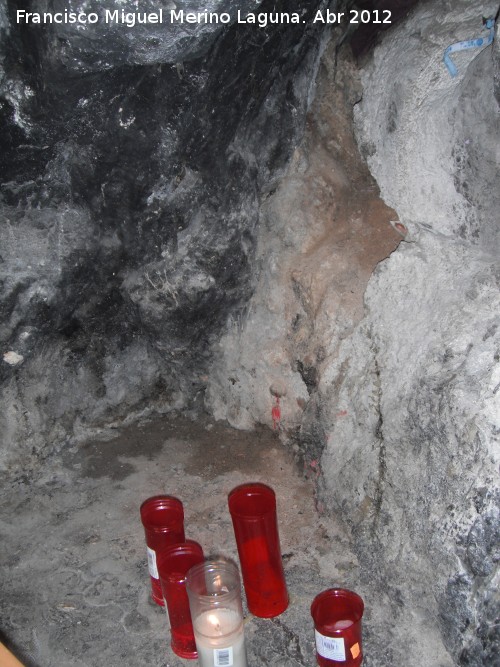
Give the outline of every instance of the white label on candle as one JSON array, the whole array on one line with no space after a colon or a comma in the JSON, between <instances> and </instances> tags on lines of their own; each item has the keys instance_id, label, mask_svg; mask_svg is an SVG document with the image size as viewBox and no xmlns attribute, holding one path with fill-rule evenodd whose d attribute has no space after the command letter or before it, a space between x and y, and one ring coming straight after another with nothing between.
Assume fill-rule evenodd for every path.
<instances>
[{"instance_id":1,"label":"white label on candle","mask_svg":"<svg viewBox=\"0 0 500 667\"><path fill-rule=\"evenodd\" d=\"M157 567L156 558L156 552L148 547L147 546L148 563L148 567L150 576L156 579L159 579L159 575Z\"/></svg>"},{"instance_id":2,"label":"white label on candle","mask_svg":"<svg viewBox=\"0 0 500 667\"><path fill-rule=\"evenodd\" d=\"M340 661L346 661L345 644L343 638L336 638L324 636L315 629L316 645L317 651L320 656L333 660Z\"/></svg>"},{"instance_id":3,"label":"white label on candle","mask_svg":"<svg viewBox=\"0 0 500 667\"><path fill-rule=\"evenodd\" d=\"M228 647L223 649L214 649L214 667L233 667L233 651L232 647Z\"/></svg>"}]
</instances>

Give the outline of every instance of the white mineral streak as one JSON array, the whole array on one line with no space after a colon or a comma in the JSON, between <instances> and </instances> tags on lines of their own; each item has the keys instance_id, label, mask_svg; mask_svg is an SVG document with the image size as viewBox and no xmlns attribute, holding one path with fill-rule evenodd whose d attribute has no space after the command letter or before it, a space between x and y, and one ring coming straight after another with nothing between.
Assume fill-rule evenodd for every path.
<instances>
[{"instance_id":1,"label":"white mineral streak","mask_svg":"<svg viewBox=\"0 0 500 667\"><path fill-rule=\"evenodd\" d=\"M3 360L10 365L15 366L23 362L24 361L24 357L16 352L11 350L3 354Z\"/></svg>"}]
</instances>

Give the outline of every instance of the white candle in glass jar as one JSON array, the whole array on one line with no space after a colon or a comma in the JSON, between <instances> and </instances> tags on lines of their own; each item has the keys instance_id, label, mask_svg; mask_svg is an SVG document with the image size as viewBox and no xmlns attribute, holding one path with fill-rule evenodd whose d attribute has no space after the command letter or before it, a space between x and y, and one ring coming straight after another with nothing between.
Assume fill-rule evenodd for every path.
<instances>
[{"instance_id":1,"label":"white candle in glass jar","mask_svg":"<svg viewBox=\"0 0 500 667\"><path fill-rule=\"evenodd\" d=\"M244 641L243 621L239 613L234 610L225 608L216 608L202 613L201 615L194 619L193 625L200 667L247 667L246 655Z\"/></svg>"}]
</instances>

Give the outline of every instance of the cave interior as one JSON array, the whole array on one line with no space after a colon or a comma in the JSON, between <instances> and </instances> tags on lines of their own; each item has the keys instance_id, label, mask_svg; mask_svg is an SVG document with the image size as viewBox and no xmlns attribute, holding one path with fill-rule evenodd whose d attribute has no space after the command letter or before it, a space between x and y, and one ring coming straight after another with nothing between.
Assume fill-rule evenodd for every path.
<instances>
[{"instance_id":1,"label":"cave interior","mask_svg":"<svg viewBox=\"0 0 500 667\"><path fill-rule=\"evenodd\" d=\"M170 494L184 503L186 536L201 543L206 556L239 560L226 499L232 488L247 481L264 482L276 491L282 560L290 599L288 610L270 620L251 615L243 599L248 667L311 667L318 663L310 603L320 591L337 587L355 591L363 597L363 667L500 667L500 48L498 44L498 0L195 0L0 0L0 566L0 646L28 667L177 666L192 664L171 650L166 612L151 599L140 505L149 495Z\"/></svg>"}]
</instances>

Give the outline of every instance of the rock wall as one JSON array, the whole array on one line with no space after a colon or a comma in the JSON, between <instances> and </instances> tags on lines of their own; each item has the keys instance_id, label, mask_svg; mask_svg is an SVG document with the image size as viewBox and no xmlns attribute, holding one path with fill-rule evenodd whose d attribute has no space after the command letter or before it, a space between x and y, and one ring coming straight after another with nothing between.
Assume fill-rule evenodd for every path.
<instances>
[{"instance_id":1,"label":"rock wall","mask_svg":"<svg viewBox=\"0 0 500 667\"><path fill-rule=\"evenodd\" d=\"M410 608L422 603L430 609L454 665L498 665L499 646L498 619L499 501L499 330L499 193L498 189L499 121L498 105L493 94L494 72L499 55L491 49L462 52L453 57L460 73L454 80L440 62L444 47L482 32L481 16L494 16L499 7L495 2L483 3L480 9L462 1L450 9L433 4L419 10L407 24L381 46L363 72L364 97L356 112L361 147L388 203L395 207L409 231L407 240L376 273L366 294L367 313L363 325L339 356L348 360L351 369L338 397L352 416L342 423L330 422L332 427L324 457L325 491L349 517L370 571L384 572L379 580ZM417 625L402 609L408 628Z\"/></svg>"},{"instance_id":2,"label":"rock wall","mask_svg":"<svg viewBox=\"0 0 500 667\"><path fill-rule=\"evenodd\" d=\"M204 391L212 346L230 315L240 310L251 295L260 199L282 174L302 131L315 77L323 27L310 21L310 14L325 2L282 2L282 10L303 11L306 25L230 26L186 27L186 31L146 26L45 26L15 22L14 4L0 0L0 87L1 161L0 294L2 355L0 366L0 428L2 432L1 468L30 467L52 446L106 424L152 409L166 410L192 407ZM104 3L71 3L72 10L132 10L136 3L111 0ZM247 4L222 0L202 4L187 1L183 9L246 10ZM43 0L32 1L26 9L43 12L49 5ZM271 12L274 3L268 1L261 9ZM52 12L66 5L57 2L50 5ZM154 6L167 10L172 3L162 2ZM153 10L153 3L144 3L144 11Z\"/></svg>"},{"instance_id":3,"label":"rock wall","mask_svg":"<svg viewBox=\"0 0 500 667\"><path fill-rule=\"evenodd\" d=\"M441 59L448 44L483 34L482 17L496 14L497 2L424 2L401 26L390 30L359 72L334 34L324 54L309 115L325 32L312 24L247 33L244 28L186 33L181 40L152 33L57 29L43 32L13 23L10 3L0 0L0 121L1 125L0 330L3 358L0 366L2 469L30 469L55 444L88 434L90 429L152 409L186 409L203 401L214 415L244 429L260 422L277 428L318 482L317 510L337 513L351 528L363 577L359 588L369 604L366 667L408 665L494 667L498 664L499 422L499 336L498 45L454 55L460 76L451 79ZM282 10L312 12L327 2L282 1ZM98 7L129 8L134 4L108 0ZM206 8L240 5L220 0ZM28 4L43 11L48 3L39 0ZM351 123L354 106L357 141Z\"/></svg>"},{"instance_id":4,"label":"rock wall","mask_svg":"<svg viewBox=\"0 0 500 667\"><path fill-rule=\"evenodd\" d=\"M327 443L322 459L324 501L337 509L352 528L364 567L367 588L387 600L376 637L386 637L387 617L398 627L390 647L379 645L378 653L387 655L387 664L499 665L498 601L500 524L499 449L499 281L498 246L500 228L498 179L499 111L493 92L493 72L498 59L491 47L454 56L460 75L453 80L441 62L443 50L451 43L482 34L481 15L493 16L498 8L496 2L474 6L461 2L445 7L440 3L428 3L378 48L363 70L363 101L355 108L360 145L387 203L395 207L409 233L396 252L376 270L365 296L366 316L354 335L341 346L338 359L323 376L319 387L327 406ZM406 638L405 647L397 640L401 627Z\"/></svg>"},{"instance_id":5,"label":"rock wall","mask_svg":"<svg viewBox=\"0 0 500 667\"><path fill-rule=\"evenodd\" d=\"M352 107L361 95L357 70L345 50L338 57L336 43L333 38L322 59L318 80L316 98L310 113L304 140L295 152L286 176L263 204L261 226L257 251L259 281L244 317L233 323L217 345L207 393L208 405L216 417L225 419L238 428L250 428L257 423L278 427L284 437L292 440L307 462L316 460L324 444L317 391L322 374L337 356L340 341L349 336L363 315L363 294L374 267L396 247L402 237L396 227L398 215L380 200L377 187L358 151L353 134ZM305 412L310 435L306 440L303 426ZM276 422L276 408L279 408L279 426Z\"/></svg>"},{"instance_id":6,"label":"rock wall","mask_svg":"<svg viewBox=\"0 0 500 667\"><path fill-rule=\"evenodd\" d=\"M93 21L92 13L100 18L94 23L64 22L49 24L44 32L43 42L47 47L47 59L50 64L62 65L75 73L95 72L131 64L144 65L174 63L181 64L186 61L195 59L207 53L210 47L227 26L235 22L238 10L245 14L249 4L238 0L208 0L202 4L197 0L183 0L181 4L170 0L142 0L140 4L133 0L77 0L69 3L65 0L35 0L27 11L43 12L48 11L63 13L69 11L76 15L83 13ZM217 15L217 19L226 13L231 21L190 21L179 18L197 12ZM257 11L263 0L254 0L250 8ZM174 22L169 21L173 10Z\"/></svg>"},{"instance_id":7,"label":"rock wall","mask_svg":"<svg viewBox=\"0 0 500 667\"><path fill-rule=\"evenodd\" d=\"M497 14L497 2L468 3L464 0L454 3L426 2L401 25L391 30L361 67L361 87L343 85L347 102L354 104L358 145L380 187L383 200L398 213L385 209L378 256L365 263L359 245L361 236L372 249L376 210L365 205L369 179L360 187L361 160L354 171L353 144L342 142L337 132L324 132L328 125L342 125L341 105L326 103L341 75L332 73L339 54L333 50L324 57L316 99L304 143L296 153L286 178L264 207L266 224L258 243L262 274L246 317L221 339L218 364L210 378L209 401L216 414L246 428L256 421L272 424L278 397L283 438L291 442L319 483L318 508L335 513L350 526L361 565L361 591L369 602L366 665L372 667L404 664L410 667L499 666L500 449L499 278L499 171L498 44L453 55L460 74L452 79L442 60L445 47L457 41L484 36L482 18ZM354 208L346 208L343 193L352 189ZM393 227L403 238L399 248L390 233ZM361 281L359 267L366 269Z\"/></svg>"}]
</instances>

